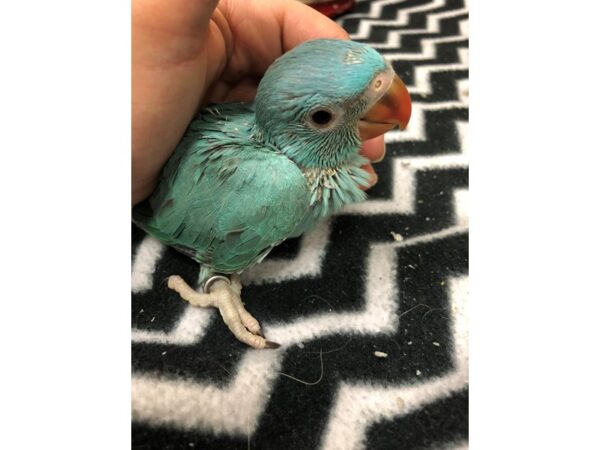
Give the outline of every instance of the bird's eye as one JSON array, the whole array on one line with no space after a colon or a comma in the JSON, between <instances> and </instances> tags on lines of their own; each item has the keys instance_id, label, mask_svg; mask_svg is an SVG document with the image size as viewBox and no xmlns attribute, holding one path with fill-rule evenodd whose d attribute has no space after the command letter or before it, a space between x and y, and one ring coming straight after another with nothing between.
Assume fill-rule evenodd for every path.
<instances>
[{"instance_id":1,"label":"bird's eye","mask_svg":"<svg viewBox=\"0 0 600 450\"><path fill-rule=\"evenodd\" d=\"M330 123L333 117L331 113L332 112L330 112L326 110L316 110L318 111L314 111L311 115L311 119L314 124L318 126L325 126Z\"/></svg>"}]
</instances>

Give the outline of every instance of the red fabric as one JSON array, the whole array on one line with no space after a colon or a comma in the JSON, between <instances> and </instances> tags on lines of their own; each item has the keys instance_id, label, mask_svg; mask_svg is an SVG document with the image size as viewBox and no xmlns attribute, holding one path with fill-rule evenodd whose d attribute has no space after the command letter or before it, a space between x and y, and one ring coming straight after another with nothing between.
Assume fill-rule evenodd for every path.
<instances>
[{"instance_id":1,"label":"red fabric","mask_svg":"<svg viewBox=\"0 0 600 450\"><path fill-rule=\"evenodd\" d=\"M311 6L323 14L329 17L333 17L341 14L349 10L354 6L355 0L335 0L327 2L311 4Z\"/></svg>"}]
</instances>

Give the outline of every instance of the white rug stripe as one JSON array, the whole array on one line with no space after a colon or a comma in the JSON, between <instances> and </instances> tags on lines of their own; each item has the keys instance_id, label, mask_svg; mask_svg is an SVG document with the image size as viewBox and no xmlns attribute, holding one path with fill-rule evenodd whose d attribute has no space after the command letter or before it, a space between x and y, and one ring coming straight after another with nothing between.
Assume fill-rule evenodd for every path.
<instances>
[{"instance_id":1,"label":"white rug stripe","mask_svg":"<svg viewBox=\"0 0 600 450\"><path fill-rule=\"evenodd\" d=\"M332 312L304 318L289 324L281 325L265 325L265 332L270 338L284 345L292 345L334 334L377 334L395 331L399 317L397 300L398 294L396 283L396 253L395 249L424 243L446 238L453 235L462 234L468 231L466 227L454 226L434 233L418 236L399 242L393 242L373 245L368 258L366 279L365 308L361 311L350 313L346 312L338 313Z\"/></svg>"},{"instance_id":2,"label":"white rug stripe","mask_svg":"<svg viewBox=\"0 0 600 450\"><path fill-rule=\"evenodd\" d=\"M387 245L376 245L371 249L367 264L365 303L365 307L362 311L354 312L332 312L305 317L288 324L278 324L265 326L265 334L271 339L284 345L292 345L334 334L374 334L393 331L398 319L397 305L395 300L397 296L397 289L395 281L396 267L395 252Z\"/></svg>"},{"instance_id":3,"label":"white rug stripe","mask_svg":"<svg viewBox=\"0 0 600 450\"><path fill-rule=\"evenodd\" d=\"M427 15L425 28L410 29L392 30L388 31L385 43L370 43L370 45L377 49L401 48L401 36L408 35L430 33L440 33L441 29L441 21L447 19L457 17L469 13L466 8L455 10L435 13ZM398 23L393 20L386 20L374 19L361 21L358 29L356 33L350 35L351 39L368 39L373 26L390 26L399 27L408 25L408 17L405 21ZM423 8L427 7L424 4Z\"/></svg>"},{"instance_id":4,"label":"white rug stripe","mask_svg":"<svg viewBox=\"0 0 600 450\"><path fill-rule=\"evenodd\" d=\"M389 20L380 20L382 12L384 6L403 3L402 1L394 0L375 1L370 5L369 12L365 14L363 13L348 14L338 20L338 23L343 26L344 20L352 18L362 18L357 33L351 35L351 39L367 39L372 25L378 24L404 26L408 24L411 14L428 11L441 7L445 4L445 0L436 0L427 4L414 6L398 10L395 19ZM363 22L368 24L363 26Z\"/></svg>"},{"instance_id":5,"label":"white rug stripe","mask_svg":"<svg viewBox=\"0 0 600 450\"><path fill-rule=\"evenodd\" d=\"M197 343L202 339L211 320L217 311L213 309L203 308L199 308L188 305L176 325L171 332L132 329L132 343L149 343L179 345L191 345Z\"/></svg>"},{"instance_id":6,"label":"white rug stripe","mask_svg":"<svg viewBox=\"0 0 600 450\"><path fill-rule=\"evenodd\" d=\"M468 450L468 442L466 441L462 441L454 444L451 444L443 447L439 450Z\"/></svg>"},{"instance_id":7,"label":"white rug stripe","mask_svg":"<svg viewBox=\"0 0 600 450\"><path fill-rule=\"evenodd\" d=\"M460 149L460 153L451 153L431 156L417 157L398 157L393 159L392 174L392 198L388 200L369 200L365 202L350 205L339 211L336 215L358 214L363 215L390 214L414 214L416 210L416 191L417 187L416 176L418 171L448 168L468 168L468 122L456 121Z\"/></svg>"},{"instance_id":8,"label":"white rug stripe","mask_svg":"<svg viewBox=\"0 0 600 450\"><path fill-rule=\"evenodd\" d=\"M459 23L460 32L459 36L448 36L436 38L423 38L421 41L421 53L407 52L402 52L386 53L385 57L389 60L420 61L431 59L437 59L437 54L438 44L443 44L467 41L468 39L468 19L462 19ZM412 34L407 32L404 34Z\"/></svg>"},{"instance_id":9,"label":"white rug stripe","mask_svg":"<svg viewBox=\"0 0 600 450\"><path fill-rule=\"evenodd\" d=\"M466 96L457 101L437 102L433 103L413 102L412 107L411 121L409 127L403 131L396 129L390 131L385 134L385 142L396 142L419 141L423 142L427 140L425 112L430 111L468 108L468 100ZM466 90L464 82L456 84Z\"/></svg>"},{"instance_id":10,"label":"white rug stripe","mask_svg":"<svg viewBox=\"0 0 600 450\"><path fill-rule=\"evenodd\" d=\"M398 214L414 214L415 210L415 197L416 193L415 170L408 170L405 166L405 158L394 158L392 165L392 195L390 199L382 200L368 200L364 202L349 205L336 213L336 215L348 215L355 214L364 215L397 213Z\"/></svg>"},{"instance_id":11,"label":"white rug stripe","mask_svg":"<svg viewBox=\"0 0 600 450\"><path fill-rule=\"evenodd\" d=\"M437 64L418 66L414 69L415 73L415 78L416 84L407 86L407 88L411 95L417 94L424 95L430 95L432 92L431 82L430 78L432 73L464 70L468 70L468 49L464 48L459 48L457 52L459 56L459 63L445 64ZM459 100L461 100L460 93L459 91Z\"/></svg>"},{"instance_id":12,"label":"white rug stripe","mask_svg":"<svg viewBox=\"0 0 600 450\"><path fill-rule=\"evenodd\" d=\"M153 282L153 275L155 271L157 261L161 258L165 250L165 246L158 240L150 236L146 236L139 245L136 252L132 266L132 279L131 288L133 293L140 293L151 289Z\"/></svg>"},{"instance_id":13,"label":"white rug stripe","mask_svg":"<svg viewBox=\"0 0 600 450\"><path fill-rule=\"evenodd\" d=\"M469 190L462 188L460 189L455 189L453 194L454 196L454 202L455 220L457 224L461 226L468 227L469 223L468 210L469 212L468 200Z\"/></svg>"},{"instance_id":14,"label":"white rug stripe","mask_svg":"<svg viewBox=\"0 0 600 450\"><path fill-rule=\"evenodd\" d=\"M325 220L317 225L315 229L301 238L299 251L297 256L293 260L288 260L277 258L269 258L243 272L242 279L244 285L251 284L262 284L266 282L280 281L292 279L305 278L313 278L320 275L322 261L325 255L330 231L330 220Z\"/></svg>"},{"instance_id":15,"label":"white rug stripe","mask_svg":"<svg viewBox=\"0 0 600 450\"><path fill-rule=\"evenodd\" d=\"M132 416L133 420L154 425L168 425L187 430L200 429L220 435L246 436L253 433L270 395L274 379L278 376L280 368L281 351L248 350L239 364L234 378L228 386L220 388L210 383L198 383L190 380L172 379L158 376L134 374L132 378Z\"/></svg>"},{"instance_id":16,"label":"white rug stripe","mask_svg":"<svg viewBox=\"0 0 600 450\"><path fill-rule=\"evenodd\" d=\"M371 385L363 383L344 383L340 385L321 446L322 450L358 450L366 448L366 433L371 425L382 420L389 420L415 411L431 403L446 397L464 388L468 382L468 321L466 307L468 296L468 277L450 278L449 286L452 303L454 355L455 370L448 375L409 385Z\"/></svg>"}]
</instances>

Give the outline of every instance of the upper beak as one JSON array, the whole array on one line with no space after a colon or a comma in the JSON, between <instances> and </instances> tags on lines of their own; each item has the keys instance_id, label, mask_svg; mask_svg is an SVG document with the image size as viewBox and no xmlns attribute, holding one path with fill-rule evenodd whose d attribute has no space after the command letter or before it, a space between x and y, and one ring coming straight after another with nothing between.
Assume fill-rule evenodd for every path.
<instances>
[{"instance_id":1,"label":"upper beak","mask_svg":"<svg viewBox=\"0 0 600 450\"><path fill-rule=\"evenodd\" d=\"M397 124L402 131L407 127L411 114L411 103L410 96L406 87L398 76L394 75L392 82L388 90L367 112L359 122L358 127L361 140L366 140L380 135L391 129Z\"/></svg>"}]
</instances>

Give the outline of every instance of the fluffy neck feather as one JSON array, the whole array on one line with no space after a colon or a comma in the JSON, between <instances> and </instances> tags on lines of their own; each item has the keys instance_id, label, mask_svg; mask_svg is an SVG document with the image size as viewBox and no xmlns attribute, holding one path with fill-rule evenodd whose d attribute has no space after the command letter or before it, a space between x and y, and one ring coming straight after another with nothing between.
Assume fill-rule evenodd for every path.
<instances>
[{"instance_id":1,"label":"fluffy neck feather","mask_svg":"<svg viewBox=\"0 0 600 450\"><path fill-rule=\"evenodd\" d=\"M302 168L304 174L311 190L311 205L318 210L318 216L324 217L350 203L364 200L366 197L360 186L369 187L370 175L360 167L368 161L360 155L356 155L337 168L318 169L314 168Z\"/></svg>"}]
</instances>

